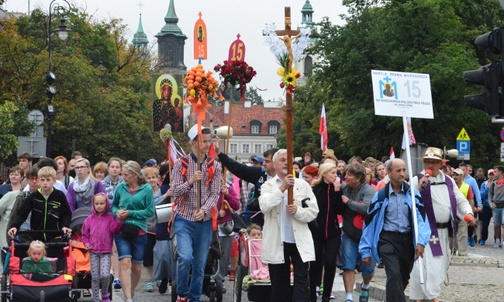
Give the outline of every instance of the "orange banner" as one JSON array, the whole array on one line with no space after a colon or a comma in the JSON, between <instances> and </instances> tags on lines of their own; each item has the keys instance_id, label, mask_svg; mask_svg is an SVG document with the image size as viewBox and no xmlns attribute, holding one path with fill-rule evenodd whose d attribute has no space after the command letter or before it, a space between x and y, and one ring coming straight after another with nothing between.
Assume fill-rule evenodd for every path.
<instances>
[{"instance_id":1,"label":"orange banner","mask_svg":"<svg viewBox=\"0 0 504 302\"><path fill-rule=\"evenodd\" d=\"M194 59L197 60L203 59L206 60L207 58L207 32L206 25L202 18L202 14L203 13L199 12L199 18L196 22L194 28Z\"/></svg>"}]
</instances>

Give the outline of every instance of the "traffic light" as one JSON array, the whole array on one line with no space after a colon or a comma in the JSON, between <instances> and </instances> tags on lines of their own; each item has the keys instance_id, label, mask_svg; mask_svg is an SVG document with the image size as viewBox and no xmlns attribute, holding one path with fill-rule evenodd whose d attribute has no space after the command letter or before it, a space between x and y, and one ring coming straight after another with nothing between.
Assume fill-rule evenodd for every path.
<instances>
[{"instance_id":1,"label":"traffic light","mask_svg":"<svg viewBox=\"0 0 504 302\"><path fill-rule=\"evenodd\" d=\"M46 93L47 97L51 100L57 92L57 91L53 85L56 80L54 73L50 72L49 71L46 75L46 85L47 83Z\"/></svg>"},{"instance_id":2,"label":"traffic light","mask_svg":"<svg viewBox=\"0 0 504 302\"><path fill-rule=\"evenodd\" d=\"M501 55L501 60L488 64L476 70L464 72L464 79L468 82L477 85L482 85L485 89L485 93L464 96L464 101L466 105L482 110L492 116L504 116L504 105L501 105L504 95L500 94L500 87L504 87L503 61L504 43L503 35L504 31L499 28L493 30L477 37L474 42L477 47L483 49L490 51L491 53Z\"/></svg>"}]
</instances>

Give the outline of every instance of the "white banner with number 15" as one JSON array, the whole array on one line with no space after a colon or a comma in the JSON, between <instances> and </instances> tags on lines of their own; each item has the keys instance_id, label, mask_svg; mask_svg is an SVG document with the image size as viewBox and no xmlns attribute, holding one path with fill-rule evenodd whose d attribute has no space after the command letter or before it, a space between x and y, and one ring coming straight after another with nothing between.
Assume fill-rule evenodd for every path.
<instances>
[{"instance_id":1,"label":"white banner with number 15","mask_svg":"<svg viewBox=\"0 0 504 302\"><path fill-rule=\"evenodd\" d=\"M371 73L372 77L375 114L385 116L405 116L415 118L434 119L433 112L432 99L430 85L430 74L410 73L390 71L372 70Z\"/></svg>"}]
</instances>

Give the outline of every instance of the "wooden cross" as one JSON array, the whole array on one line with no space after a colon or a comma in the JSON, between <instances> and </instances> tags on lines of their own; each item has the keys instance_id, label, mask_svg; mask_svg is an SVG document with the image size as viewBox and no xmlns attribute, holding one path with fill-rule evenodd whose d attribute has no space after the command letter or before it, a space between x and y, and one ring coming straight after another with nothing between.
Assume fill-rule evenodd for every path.
<instances>
[{"instance_id":1,"label":"wooden cross","mask_svg":"<svg viewBox=\"0 0 504 302\"><path fill-rule=\"evenodd\" d=\"M290 7L284 7L285 21L285 29L276 31L277 36L281 37L287 48L287 65L284 71L284 75L290 73L292 66L293 61L292 40L298 36L300 32L297 30L291 30L291 12ZM293 99L291 93L286 93L286 131L287 151L288 169L288 173L293 173L293 127ZM293 204L293 189L291 186L288 190L288 204Z\"/></svg>"}]
</instances>

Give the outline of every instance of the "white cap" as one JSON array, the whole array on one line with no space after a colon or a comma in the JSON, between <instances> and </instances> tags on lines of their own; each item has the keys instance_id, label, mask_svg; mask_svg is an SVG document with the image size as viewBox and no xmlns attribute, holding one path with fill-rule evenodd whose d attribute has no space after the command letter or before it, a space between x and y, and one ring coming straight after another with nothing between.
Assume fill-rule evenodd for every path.
<instances>
[{"instance_id":1,"label":"white cap","mask_svg":"<svg viewBox=\"0 0 504 302\"><path fill-rule=\"evenodd\" d=\"M195 139L198 134L198 125L196 124L192 126L188 132L188 136L190 140L191 141ZM202 130L207 128L202 126L201 129Z\"/></svg>"}]
</instances>

